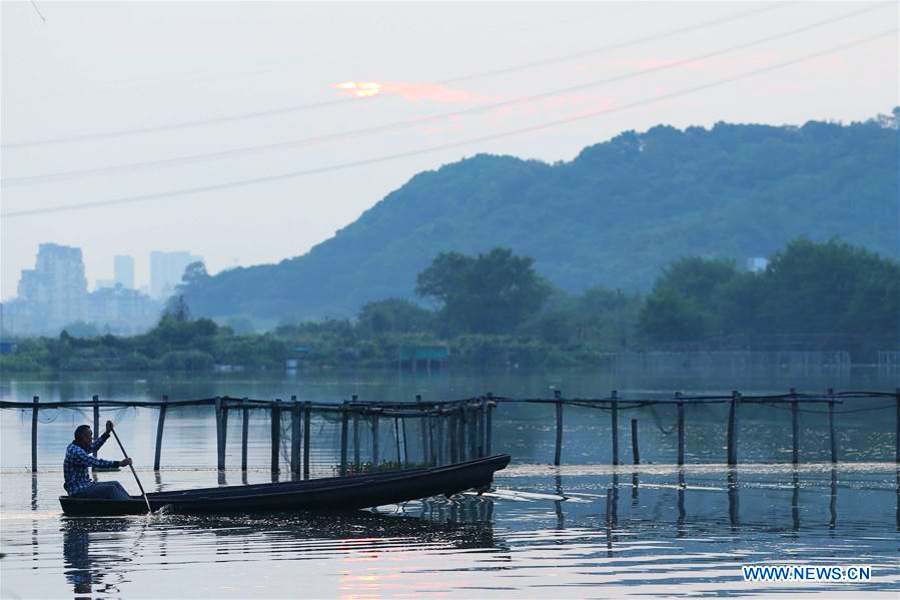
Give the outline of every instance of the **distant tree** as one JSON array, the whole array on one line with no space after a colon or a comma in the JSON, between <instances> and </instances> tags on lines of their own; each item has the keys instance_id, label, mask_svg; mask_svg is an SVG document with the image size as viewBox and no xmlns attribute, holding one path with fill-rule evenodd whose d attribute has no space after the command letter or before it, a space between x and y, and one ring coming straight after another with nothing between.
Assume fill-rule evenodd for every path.
<instances>
[{"instance_id":1,"label":"distant tree","mask_svg":"<svg viewBox=\"0 0 900 600\"><path fill-rule=\"evenodd\" d=\"M738 274L734 261L702 259L696 256L679 260L666 269L649 296L640 314L640 328L651 340L665 342L695 340L722 333L722 298L724 286L736 278Z\"/></svg>"},{"instance_id":2,"label":"distant tree","mask_svg":"<svg viewBox=\"0 0 900 600\"><path fill-rule=\"evenodd\" d=\"M431 266L418 274L416 291L420 296L435 298L441 305L441 316L448 334L468 332L475 333L508 333L540 309L551 293L551 286L534 272L532 259L528 257L516 257L510 249L496 248L486 254L470 257L454 252L438 254Z\"/></svg>"},{"instance_id":3,"label":"distant tree","mask_svg":"<svg viewBox=\"0 0 900 600\"><path fill-rule=\"evenodd\" d=\"M182 295L172 296L166 303L166 308L163 312L163 317L171 317L180 323L184 323L191 320L191 310L187 303Z\"/></svg>"},{"instance_id":4,"label":"distant tree","mask_svg":"<svg viewBox=\"0 0 900 600\"><path fill-rule=\"evenodd\" d=\"M197 261L187 266L182 276L182 281L178 286L179 291L192 286L198 287L207 281L210 277L203 262L201 261Z\"/></svg>"},{"instance_id":5,"label":"distant tree","mask_svg":"<svg viewBox=\"0 0 900 600\"><path fill-rule=\"evenodd\" d=\"M358 318L358 327L364 332L369 334L425 332L432 328L435 314L407 300L399 299L388 299L380 301L368 303L360 310Z\"/></svg>"}]
</instances>

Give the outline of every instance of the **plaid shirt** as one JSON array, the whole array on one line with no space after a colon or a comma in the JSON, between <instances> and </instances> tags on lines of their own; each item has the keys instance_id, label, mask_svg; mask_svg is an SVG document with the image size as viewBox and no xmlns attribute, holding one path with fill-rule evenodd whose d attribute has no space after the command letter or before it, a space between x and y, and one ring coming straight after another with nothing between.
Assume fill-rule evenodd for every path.
<instances>
[{"instance_id":1,"label":"plaid shirt","mask_svg":"<svg viewBox=\"0 0 900 600\"><path fill-rule=\"evenodd\" d=\"M65 479L64 488L70 496L84 490L93 485L89 473L89 467L95 466L106 467L118 466L120 462L106 460L93 457L90 453L97 451L109 437L104 434L91 444L87 451L74 442L70 443L67 448L63 466Z\"/></svg>"}]
</instances>

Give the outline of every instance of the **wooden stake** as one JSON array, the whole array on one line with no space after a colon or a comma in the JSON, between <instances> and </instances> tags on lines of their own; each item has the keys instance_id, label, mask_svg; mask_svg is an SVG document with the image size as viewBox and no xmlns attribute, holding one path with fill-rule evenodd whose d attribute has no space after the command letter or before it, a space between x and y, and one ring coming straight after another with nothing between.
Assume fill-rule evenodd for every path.
<instances>
[{"instance_id":1,"label":"wooden stake","mask_svg":"<svg viewBox=\"0 0 900 600\"><path fill-rule=\"evenodd\" d=\"M457 443L458 445L457 424L458 418L456 411L452 411L449 416L449 443L450 459L451 463L455 463L459 462L458 449Z\"/></svg>"},{"instance_id":2,"label":"wooden stake","mask_svg":"<svg viewBox=\"0 0 900 600\"><path fill-rule=\"evenodd\" d=\"M347 410L346 400L344 402L342 408L341 439L340 470L340 476L347 476L347 464L348 442L348 424L349 414Z\"/></svg>"},{"instance_id":3,"label":"wooden stake","mask_svg":"<svg viewBox=\"0 0 900 600\"><path fill-rule=\"evenodd\" d=\"M373 457L372 461L373 467L373 471L376 472L380 470L380 451L379 428L379 415L377 412L372 415L372 423L373 429L372 433L373 445Z\"/></svg>"},{"instance_id":4,"label":"wooden stake","mask_svg":"<svg viewBox=\"0 0 900 600\"><path fill-rule=\"evenodd\" d=\"M727 465L737 465L737 459L736 442L737 434L737 405L740 394L736 390L732 392L732 396L729 408L729 412L727 430Z\"/></svg>"},{"instance_id":5,"label":"wooden stake","mask_svg":"<svg viewBox=\"0 0 900 600\"><path fill-rule=\"evenodd\" d=\"M895 388L896 406L896 410L897 414L896 419L896 435L895 439L896 447L896 460L897 464L900 464L900 388ZM900 477L897 478L900 480Z\"/></svg>"},{"instance_id":6,"label":"wooden stake","mask_svg":"<svg viewBox=\"0 0 900 600\"><path fill-rule=\"evenodd\" d=\"M280 472L280 447L281 425L281 406L280 408L281 399L276 399L271 408L271 473L276 474Z\"/></svg>"},{"instance_id":7,"label":"wooden stake","mask_svg":"<svg viewBox=\"0 0 900 600\"><path fill-rule=\"evenodd\" d=\"M401 447L399 425L399 418L395 416L394 421L395 437L397 456L398 463L402 468L403 462L403 458L401 454Z\"/></svg>"},{"instance_id":8,"label":"wooden stake","mask_svg":"<svg viewBox=\"0 0 900 600\"><path fill-rule=\"evenodd\" d=\"M292 404L291 409L291 472L294 476L301 474L301 452L302 442L301 433L302 417L301 408L297 400L296 395L292 395L291 400Z\"/></svg>"},{"instance_id":9,"label":"wooden stake","mask_svg":"<svg viewBox=\"0 0 900 600\"><path fill-rule=\"evenodd\" d=\"M834 421L834 411L833 390L829 387L828 392L829 397L833 399L829 401L829 427L830 435L831 457L831 462L835 465L838 461L838 457L837 444Z\"/></svg>"},{"instance_id":10,"label":"wooden stake","mask_svg":"<svg viewBox=\"0 0 900 600\"><path fill-rule=\"evenodd\" d=\"M444 447L444 418L441 413L436 417L437 433L436 439L437 451L437 464L441 465L445 464Z\"/></svg>"},{"instance_id":11,"label":"wooden stake","mask_svg":"<svg viewBox=\"0 0 900 600\"><path fill-rule=\"evenodd\" d=\"M476 416L477 422L477 441L476 446L477 456L480 458L484 456L484 450L485 410L485 405L486 401L483 396L478 403Z\"/></svg>"},{"instance_id":12,"label":"wooden stake","mask_svg":"<svg viewBox=\"0 0 900 600\"><path fill-rule=\"evenodd\" d=\"M309 479L310 475L310 441L311 419L311 402L308 401L303 404L305 404L303 428L303 475L304 479Z\"/></svg>"},{"instance_id":13,"label":"wooden stake","mask_svg":"<svg viewBox=\"0 0 900 600\"><path fill-rule=\"evenodd\" d=\"M563 407L561 399L561 390L554 390L554 395L556 400L555 404L556 418L556 435L555 444L554 465L558 467L561 463L561 453L563 433Z\"/></svg>"},{"instance_id":14,"label":"wooden stake","mask_svg":"<svg viewBox=\"0 0 900 600\"><path fill-rule=\"evenodd\" d=\"M33 396L32 421L32 445L31 449L32 461L32 473L37 472L37 441L38 443L37 435L38 417L39 409L39 396Z\"/></svg>"},{"instance_id":15,"label":"wooden stake","mask_svg":"<svg viewBox=\"0 0 900 600\"><path fill-rule=\"evenodd\" d=\"M92 395L93 409L93 441L97 441L100 436L100 420L99 397L98 395ZM93 451L93 455L96 459L97 455L97 451Z\"/></svg>"},{"instance_id":16,"label":"wooden stake","mask_svg":"<svg viewBox=\"0 0 900 600\"><path fill-rule=\"evenodd\" d=\"M408 441L406 429L406 417L401 418L401 426L403 442L403 454L404 464L408 469L409 462L408 445Z\"/></svg>"},{"instance_id":17,"label":"wooden stake","mask_svg":"<svg viewBox=\"0 0 900 600\"><path fill-rule=\"evenodd\" d=\"M154 461L154 470L157 471L160 469L161 455L161 448L163 436L164 425L167 409L167 404L169 399L167 395L162 395L162 403L159 409L158 422Z\"/></svg>"},{"instance_id":18,"label":"wooden stake","mask_svg":"<svg viewBox=\"0 0 900 600\"><path fill-rule=\"evenodd\" d=\"M248 466L248 455L249 419L250 411L246 403L242 402L242 426L241 459L241 470L246 473Z\"/></svg>"},{"instance_id":19,"label":"wooden stake","mask_svg":"<svg viewBox=\"0 0 900 600\"><path fill-rule=\"evenodd\" d=\"M792 464L799 464L799 403L796 397L792 397L791 407L792 413ZM795 392L795 388L791 388L791 395L793 396Z\"/></svg>"},{"instance_id":20,"label":"wooden stake","mask_svg":"<svg viewBox=\"0 0 900 600\"><path fill-rule=\"evenodd\" d=\"M494 401L490 399L490 393L489 396L489 400L487 408L486 425L486 456L492 456L492 431L493 411L496 405Z\"/></svg>"},{"instance_id":21,"label":"wooden stake","mask_svg":"<svg viewBox=\"0 0 900 600\"><path fill-rule=\"evenodd\" d=\"M469 451L469 456L474 459L478 457L477 450L477 422L476 424L477 415L474 407L467 407L470 414L467 417L469 440L468 439Z\"/></svg>"},{"instance_id":22,"label":"wooden stake","mask_svg":"<svg viewBox=\"0 0 900 600\"><path fill-rule=\"evenodd\" d=\"M353 461L355 472L359 472L361 461L360 456L361 452L360 447L360 436L359 423L360 417L358 409L354 407L353 410L352 423L352 427L354 455ZM354 394L351 401L353 403L357 402L358 396Z\"/></svg>"},{"instance_id":23,"label":"wooden stake","mask_svg":"<svg viewBox=\"0 0 900 600\"><path fill-rule=\"evenodd\" d=\"M684 418L684 403L681 399L681 393L676 391L676 399L679 400L677 407L677 418L678 440L678 450L677 465L684 465L685 451L685 441Z\"/></svg>"},{"instance_id":24,"label":"wooden stake","mask_svg":"<svg viewBox=\"0 0 900 600\"><path fill-rule=\"evenodd\" d=\"M618 406L617 391L612 389L611 396L612 400L611 415L612 439L612 459L613 465L619 465L619 454L618 431Z\"/></svg>"},{"instance_id":25,"label":"wooden stake","mask_svg":"<svg viewBox=\"0 0 900 600\"><path fill-rule=\"evenodd\" d=\"M638 420L633 418L631 421L631 436L632 440L633 460L634 465L640 465L640 459L638 439Z\"/></svg>"},{"instance_id":26,"label":"wooden stake","mask_svg":"<svg viewBox=\"0 0 900 600\"><path fill-rule=\"evenodd\" d=\"M427 465L429 456L429 450L427 426L428 426L428 418L424 414L420 420L420 425L422 441L422 463ZM422 402L422 396L418 394L416 396L416 402L420 411L423 411Z\"/></svg>"},{"instance_id":27,"label":"wooden stake","mask_svg":"<svg viewBox=\"0 0 900 600\"><path fill-rule=\"evenodd\" d=\"M466 442L467 438L466 433L467 418L466 411L466 401L463 401L459 408L458 437L459 435L458 444L459 458L460 462L464 462L467 458L467 446Z\"/></svg>"},{"instance_id":28,"label":"wooden stake","mask_svg":"<svg viewBox=\"0 0 900 600\"><path fill-rule=\"evenodd\" d=\"M225 468L224 427L223 418L222 399L218 396L215 400L215 406L217 453L217 469L222 472Z\"/></svg>"}]
</instances>

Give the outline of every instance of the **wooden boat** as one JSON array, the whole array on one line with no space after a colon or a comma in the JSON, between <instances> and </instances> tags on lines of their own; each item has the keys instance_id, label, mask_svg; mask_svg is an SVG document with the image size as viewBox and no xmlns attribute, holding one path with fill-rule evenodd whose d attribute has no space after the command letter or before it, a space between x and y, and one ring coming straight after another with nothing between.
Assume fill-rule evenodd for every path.
<instances>
[{"instance_id":1,"label":"wooden boat","mask_svg":"<svg viewBox=\"0 0 900 600\"><path fill-rule=\"evenodd\" d=\"M177 513L207 513L308 510L353 510L396 503L443 494L447 496L470 489L481 489L490 485L495 471L506 468L511 456L503 454L439 467L382 472L302 481L208 488L180 491L166 491L146 494L153 511L166 507ZM59 500L65 515L108 515L141 514L148 512L143 496L132 496L126 500L95 499L61 496Z\"/></svg>"}]
</instances>

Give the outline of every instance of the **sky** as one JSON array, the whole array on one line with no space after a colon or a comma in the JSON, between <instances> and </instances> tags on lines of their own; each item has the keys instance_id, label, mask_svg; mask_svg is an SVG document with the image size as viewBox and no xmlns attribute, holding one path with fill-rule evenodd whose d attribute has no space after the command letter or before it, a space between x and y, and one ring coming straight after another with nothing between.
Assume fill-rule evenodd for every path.
<instances>
[{"instance_id":1,"label":"sky","mask_svg":"<svg viewBox=\"0 0 900 600\"><path fill-rule=\"evenodd\" d=\"M898 3L826 2L497 2L393 3L371 2L2 2L0 6L0 291L4 300L15 296L21 270L33 268L39 244L49 242L82 248L90 288L113 275L113 255L133 255L138 286L148 284L150 251L187 251L203 257L209 271L276 262L302 254L335 234L416 174L484 152L552 162L573 160L580 150L629 130L643 131L657 125L712 127L717 122L803 125L807 120L862 121L898 106Z\"/></svg>"}]
</instances>

